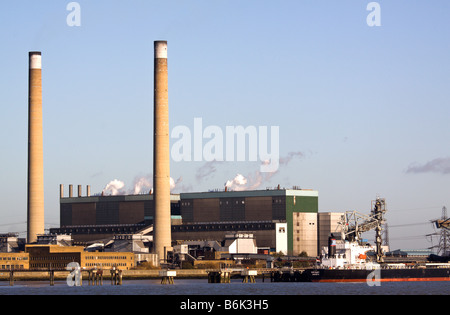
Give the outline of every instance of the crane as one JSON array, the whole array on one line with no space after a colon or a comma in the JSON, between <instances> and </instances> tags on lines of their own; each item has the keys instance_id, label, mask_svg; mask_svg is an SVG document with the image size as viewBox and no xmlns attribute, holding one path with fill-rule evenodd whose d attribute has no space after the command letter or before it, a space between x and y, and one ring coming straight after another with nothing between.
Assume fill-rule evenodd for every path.
<instances>
[{"instance_id":1,"label":"crane","mask_svg":"<svg viewBox=\"0 0 450 315\"><path fill-rule=\"evenodd\" d=\"M340 222L342 239L352 242L357 241L361 241L361 234L372 230L376 230L376 237L375 241L376 245L376 252L377 262L383 262L382 239L381 233L382 231L382 224L385 224L384 215L386 211L386 204L384 199L377 197L376 201L372 201L372 207L371 214L369 215L362 214L356 211L349 211L344 214Z\"/></svg>"}]
</instances>

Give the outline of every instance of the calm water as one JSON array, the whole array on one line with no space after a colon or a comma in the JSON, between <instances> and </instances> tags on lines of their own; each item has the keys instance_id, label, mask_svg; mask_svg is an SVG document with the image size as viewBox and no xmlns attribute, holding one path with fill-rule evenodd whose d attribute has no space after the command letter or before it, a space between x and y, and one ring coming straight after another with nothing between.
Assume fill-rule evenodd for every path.
<instances>
[{"instance_id":1,"label":"calm water","mask_svg":"<svg viewBox=\"0 0 450 315\"><path fill-rule=\"evenodd\" d=\"M209 284L206 279L175 279L175 283L171 285L162 285L159 280L124 280L123 286L112 286L108 280L104 281L102 286L89 286L85 280L83 287L68 287L65 281L57 281L52 288L48 281L30 282L17 281L14 286L10 287L8 282L0 282L0 295L227 295L231 296L286 295L400 295L450 295L450 281L444 282L389 282L376 286L371 287L364 283L272 283L259 280L255 283L243 283L237 279L228 284Z\"/></svg>"}]
</instances>

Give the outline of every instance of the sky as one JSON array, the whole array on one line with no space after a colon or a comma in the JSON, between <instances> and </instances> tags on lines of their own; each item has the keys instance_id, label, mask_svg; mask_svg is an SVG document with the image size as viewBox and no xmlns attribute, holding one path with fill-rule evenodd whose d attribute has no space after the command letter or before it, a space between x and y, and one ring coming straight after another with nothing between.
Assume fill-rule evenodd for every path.
<instances>
[{"instance_id":1,"label":"sky","mask_svg":"<svg viewBox=\"0 0 450 315\"><path fill-rule=\"evenodd\" d=\"M101 193L111 181L121 182L126 193L133 192L136 183L151 181L153 162L153 41L168 40L170 129L185 126L194 132L195 122L201 117L203 130L212 125L225 132L227 126L279 128L279 167L275 173L260 173L262 160L226 161L170 161L175 193L223 189L227 181L235 189L262 189L278 186L289 188L295 186L319 191L319 212L358 211L367 215L376 196L386 199L389 241L392 249L426 248L437 244L437 239L425 236L437 232L429 221L440 218L443 206L450 206L450 130L448 126L450 90L450 2L417 0L377 1L378 9L368 8L369 0L285 0L281 1L249 0L118 1L114 0L76 1L78 8L73 10L68 0L46 1L17 0L3 3L0 13L0 104L1 164L0 199L0 232L20 232L23 237L26 230L28 89L28 51L42 51L45 214L45 228L59 227L59 185L90 186L93 194ZM171 148L178 139L171 137Z\"/></svg>"}]
</instances>

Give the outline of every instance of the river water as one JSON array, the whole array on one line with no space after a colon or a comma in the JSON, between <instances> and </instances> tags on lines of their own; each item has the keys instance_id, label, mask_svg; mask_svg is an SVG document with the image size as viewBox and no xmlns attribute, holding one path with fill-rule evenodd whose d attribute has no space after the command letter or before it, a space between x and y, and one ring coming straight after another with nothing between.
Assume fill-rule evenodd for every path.
<instances>
[{"instance_id":1,"label":"river water","mask_svg":"<svg viewBox=\"0 0 450 315\"><path fill-rule=\"evenodd\" d=\"M65 281L56 281L54 286L50 286L48 281L16 281L12 287L7 281L0 282L0 295L157 295L167 295L204 296L208 295L213 296L223 295L230 296L269 296L273 295L284 296L323 295L450 295L450 281L436 282L383 282L378 286L370 286L365 283L304 283L298 282L284 283L272 283L268 281L262 282L260 278L254 283L243 283L238 279L234 279L229 283L221 283L209 284L206 279L175 279L173 284L161 284L159 279L145 280L124 280L122 285L118 286L111 285L110 281L104 280L102 286L89 286L85 280L81 287L69 287Z\"/></svg>"},{"instance_id":2,"label":"river water","mask_svg":"<svg viewBox=\"0 0 450 315\"><path fill-rule=\"evenodd\" d=\"M18 305L21 312L34 312L38 309L70 313L74 311L83 311L88 313L113 314L122 312L144 314L157 312L166 314L195 313L227 313L284 314L295 314L307 311L322 314L324 310L331 310L339 314L344 311L358 314L383 309L393 313L406 313L415 314L418 310L422 311L426 305L430 306L429 302L424 300L423 295L440 296L441 300L433 302L435 306L446 305L450 289L450 281L442 282L382 282L380 286L370 286L365 283L280 283L262 282L260 278L254 283L242 283L242 280L232 279L231 283L208 283L206 279L175 279L174 284L161 284L159 280L125 280L121 286L111 285L110 281L104 281L102 286L91 286L85 281L81 287L69 287L65 281L56 281L54 286L50 286L48 281L32 282L17 281L12 287L7 281L0 282L0 293L4 299L4 305ZM28 296L32 295L37 296L32 303L28 297L24 299L24 295ZM374 295L383 295L381 299ZM403 298L399 299L400 294Z\"/></svg>"}]
</instances>

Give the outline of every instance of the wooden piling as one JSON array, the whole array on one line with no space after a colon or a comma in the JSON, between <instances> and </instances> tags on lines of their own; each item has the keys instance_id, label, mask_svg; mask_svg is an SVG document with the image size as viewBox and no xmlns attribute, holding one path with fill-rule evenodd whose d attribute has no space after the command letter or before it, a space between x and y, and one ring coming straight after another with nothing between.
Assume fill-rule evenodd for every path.
<instances>
[{"instance_id":1,"label":"wooden piling","mask_svg":"<svg viewBox=\"0 0 450 315\"><path fill-rule=\"evenodd\" d=\"M54 282L55 278L54 274L54 270L50 270L49 273L50 286L54 286Z\"/></svg>"},{"instance_id":2,"label":"wooden piling","mask_svg":"<svg viewBox=\"0 0 450 315\"><path fill-rule=\"evenodd\" d=\"M243 276L243 283L254 283L256 282L255 277L257 275L257 271L255 270L250 270L246 269L248 270L244 270L241 272L241 276Z\"/></svg>"},{"instance_id":3,"label":"wooden piling","mask_svg":"<svg viewBox=\"0 0 450 315\"><path fill-rule=\"evenodd\" d=\"M176 271L162 270L164 271L160 271L159 273L162 278L161 280L161 284L174 284L174 277L176 277Z\"/></svg>"},{"instance_id":4,"label":"wooden piling","mask_svg":"<svg viewBox=\"0 0 450 315\"><path fill-rule=\"evenodd\" d=\"M122 285L122 270L118 270L114 268L110 270L111 276L111 285Z\"/></svg>"},{"instance_id":5,"label":"wooden piling","mask_svg":"<svg viewBox=\"0 0 450 315\"><path fill-rule=\"evenodd\" d=\"M14 271L12 270L10 270L10 274L9 283L10 286L14 286Z\"/></svg>"},{"instance_id":6,"label":"wooden piling","mask_svg":"<svg viewBox=\"0 0 450 315\"><path fill-rule=\"evenodd\" d=\"M208 283L230 283L231 276L231 272L227 271L210 271L212 272L208 272Z\"/></svg>"}]
</instances>

